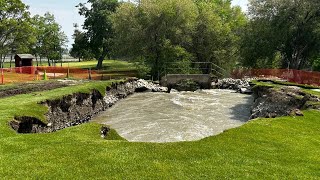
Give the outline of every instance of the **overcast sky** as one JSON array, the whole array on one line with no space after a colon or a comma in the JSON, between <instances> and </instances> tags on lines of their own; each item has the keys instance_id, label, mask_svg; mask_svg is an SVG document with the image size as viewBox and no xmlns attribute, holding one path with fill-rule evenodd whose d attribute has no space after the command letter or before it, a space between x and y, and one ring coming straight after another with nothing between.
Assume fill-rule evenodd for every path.
<instances>
[{"instance_id":1,"label":"overcast sky","mask_svg":"<svg viewBox=\"0 0 320 180\"><path fill-rule=\"evenodd\" d=\"M44 15L44 13L49 12L55 15L56 21L61 25L63 30L68 37L69 39L69 48L71 48L71 44L73 43L72 37L73 31L74 29L72 24L77 23L81 26L84 20L78 13L78 11L75 6L79 4L79 3L83 3L87 1L85 0L21 0L26 4L30 6L30 8L29 9L32 15L38 14L40 15ZM233 0L233 5L240 5L245 12L247 8L247 1L249 0Z\"/></svg>"}]
</instances>

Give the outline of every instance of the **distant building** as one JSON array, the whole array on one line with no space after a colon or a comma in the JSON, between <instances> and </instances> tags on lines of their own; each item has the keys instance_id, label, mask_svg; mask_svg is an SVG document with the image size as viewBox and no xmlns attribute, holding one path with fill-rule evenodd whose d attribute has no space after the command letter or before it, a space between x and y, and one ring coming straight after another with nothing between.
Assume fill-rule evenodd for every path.
<instances>
[{"instance_id":1,"label":"distant building","mask_svg":"<svg viewBox=\"0 0 320 180\"><path fill-rule=\"evenodd\" d=\"M33 55L29 54L17 54L14 56L15 62L16 72L19 73L30 74L34 74L35 68L34 70L33 63L33 59L35 59L35 57Z\"/></svg>"},{"instance_id":2,"label":"distant building","mask_svg":"<svg viewBox=\"0 0 320 180\"><path fill-rule=\"evenodd\" d=\"M35 57L33 55L29 54L16 54L14 58L15 60L15 67L22 67L29 66L33 66L33 59L35 59Z\"/></svg>"}]
</instances>

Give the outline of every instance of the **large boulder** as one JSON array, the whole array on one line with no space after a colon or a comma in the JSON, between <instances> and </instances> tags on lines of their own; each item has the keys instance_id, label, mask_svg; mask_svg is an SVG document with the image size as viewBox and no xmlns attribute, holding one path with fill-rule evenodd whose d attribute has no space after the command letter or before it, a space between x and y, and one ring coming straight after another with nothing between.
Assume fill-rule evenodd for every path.
<instances>
[{"instance_id":1,"label":"large boulder","mask_svg":"<svg viewBox=\"0 0 320 180\"><path fill-rule=\"evenodd\" d=\"M220 79L212 84L215 88L222 89L229 89L236 90L238 92L246 94L252 94L251 87L249 83L251 81L248 79L238 79L226 78L224 79Z\"/></svg>"},{"instance_id":2,"label":"large boulder","mask_svg":"<svg viewBox=\"0 0 320 180\"><path fill-rule=\"evenodd\" d=\"M155 82L150 82L143 79L140 79L136 81L136 86L135 91L138 92L166 92L169 90L165 87L163 87L158 84L154 83Z\"/></svg>"}]
</instances>

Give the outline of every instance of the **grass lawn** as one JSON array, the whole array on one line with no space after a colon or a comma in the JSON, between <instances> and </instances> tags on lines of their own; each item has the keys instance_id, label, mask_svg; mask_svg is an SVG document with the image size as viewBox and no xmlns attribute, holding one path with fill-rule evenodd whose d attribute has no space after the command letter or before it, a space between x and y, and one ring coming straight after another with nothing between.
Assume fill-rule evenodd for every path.
<instances>
[{"instance_id":1,"label":"grass lawn","mask_svg":"<svg viewBox=\"0 0 320 180\"><path fill-rule=\"evenodd\" d=\"M104 60L103 63L103 68L104 70L113 71L130 71L135 70L135 68L133 64L126 61L114 60ZM63 63L63 66L67 68L69 64L69 67L86 68L90 68L95 69L97 64L97 61L85 61L81 62L77 62Z\"/></svg>"},{"instance_id":2,"label":"grass lawn","mask_svg":"<svg viewBox=\"0 0 320 180\"><path fill-rule=\"evenodd\" d=\"M103 79L117 79L125 77L136 77L137 75L137 71L134 65L133 64L126 61L114 60L106 60L104 61L103 62L103 69L92 73L92 78L97 79L101 79L101 75L103 75ZM31 74L23 74L15 73L13 69L13 72L4 72L4 82L5 84L9 83L13 83L33 81L36 79L36 76ZM63 67L79 68L84 69L92 68L94 70L96 66L97 62L98 61L84 61L82 62L75 62L63 63ZM87 79L89 74L85 73L75 73L71 72L71 77L77 79ZM60 76L57 75L57 78L65 78L67 73L66 74L66 69L65 72ZM5 68L9 68L9 63L5 62L4 65ZM57 67L60 67L60 63L57 63ZM53 79L53 75L51 75L50 79ZM39 76L40 80L43 76ZM14 63L13 66L14 68Z\"/></svg>"},{"instance_id":3,"label":"grass lawn","mask_svg":"<svg viewBox=\"0 0 320 180\"><path fill-rule=\"evenodd\" d=\"M85 84L48 91L22 95L1 99L0 108L0 177L4 179L96 179L226 179L316 179L320 179L320 111L305 111L305 117L284 117L272 119L260 119L251 121L243 126L229 130L217 136L209 137L199 141L190 142L168 143L159 144L155 143L134 143L128 142L120 137L113 130L109 140L101 139L99 134L100 124L90 123L62 130L58 132L49 134L17 134L9 128L8 123L14 116L19 115L35 116L44 120L43 114L48 110L36 103L46 99L57 98L75 92L87 92L94 87L104 92L104 87L112 82L94 82Z\"/></svg>"},{"instance_id":4,"label":"grass lawn","mask_svg":"<svg viewBox=\"0 0 320 180\"><path fill-rule=\"evenodd\" d=\"M131 71L136 70L136 69L133 64L126 61L116 60L104 60L103 63L103 70L108 71ZM95 69L97 64L97 62L96 60L92 60L92 61L73 62L64 62L62 65L64 67L66 67L85 68L85 69L90 68ZM8 68L10 67L10 63L9 62L5 62L4 64L4 68ZM61 66L60 62L55 65L58 67L60 67ZM15 66L14 61L12 64L13 69ZM47 66L46 62L42 65ZM35 65L36 65L35 61L34 64Z\"/></svg>"}]
</instances>

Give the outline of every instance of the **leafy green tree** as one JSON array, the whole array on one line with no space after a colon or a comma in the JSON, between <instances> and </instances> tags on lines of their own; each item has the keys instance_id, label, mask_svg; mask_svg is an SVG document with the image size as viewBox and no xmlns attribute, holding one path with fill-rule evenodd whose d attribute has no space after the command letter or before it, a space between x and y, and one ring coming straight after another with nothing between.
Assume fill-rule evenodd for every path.
<instances>
[{"instance_id":1,"label":"leafy green tree","mask_svg":"<svg viewBox=\"0 0 320 180\"><path fill-rule=\"evenodd\" d=\"M184 73L191 72L193 68L196 68L194 61L206 62L200 68L207 72L209 68L209 63L214 63L227 68L239 58L239 31L246 23L246 18L239 7L231 8L231 1L221 0L210 1L202 0L144 0L137 3L123 3L113 16L113 22L116 35L115 41L117 46L118 54L129 56L129 58L144 59L143 64L147 64L151 69L151 76L158 78L163 75L165 69L177 73Z\"/></svg>"},{"instance_id":2,"label":"leafy green tree","mask_svg":"<svg viewBox=\"0 0 320 180\"><path fill-rule=\"evenodd\" d=\"M85 33L86 37L89 41L89 47L91 51L95 57L98 61L97 68L100 69L102 68L102 63L106 56L111 57L114 33L112 26L112 22L110 17L116 10L119 4L118 0L88 0L87 3L80 3L78 6L79 10L79 14L85 17L85 21L83 27L86 32ZM85 5L90 5L91 7L89 8Z\"/></svg>"},{"instance_id":3,"label":"leafy green tree","mask_svg":"<svg viewBox=\"0 0 320 180\"><path fill-rule=\"evenodd\" d=\"M61 27L55 20L55 16L49 13L45 13L44 16L37 15L33 17L33 24L35 28L36 39L37 39L35 46L33 51L35 55L39 55L40 57L40 65L41 63L41 59L42 57L46 57L48 61L48 65L50 66L54 63L53 60L61 59L62 53L62 52L67 42L67 37L61 29Z\"/></svg>"},{"instance_id":4,"label":"leafy green tree","mask_svg":"<svg viewBox=\"0 0 320 180\"><path fill-rule=\"evenodd\" d=\"M90 50L88 41L87 37L85 33L80 31L77 24L75 24L75 28L73 36L74 42L70 51L71 56L76 57L74 58L79 58L79 63L81 60L82 59L89 59L93 58L93 56Z\"/></svg>"},{"instance_id":5,"label":"leafy green tree","mask_svg":"<svg viewBox=\"0 0 320 180\"><path fill-rule=\"evenodd\" d=\"M191 35L197 15L197 9L192 0L146 0L140 2L138 5L133 3L123 3L118 9L113 18L114 27L116 34L116 38L118 53L137 59L143 60L143 63L151 67L151 75L155 78L159 79L166 69L177 72L180 69L173 69L174 62L179 61L183 61L190 64L194 57L186 49L191 48L192 42Z\"/></svg>"},{"instance_id":6,"label":"leafy green tree","mask_svg":"<svg viewBox=\"0 0 320 180\"><path fill-rule=\"evenodd\" d=\"M1 67L3 67L3 61L2 56L3 57L11 51L18 50L28 51L27 46L33 41L32 36L30 36L32 29L29 22L30 16L29 17L28 7L23 3L19 0L0 0L0 53Z\"/></svg>"},{"instance_id":7,"label":"leafy green tree","mask_svg":"<svg viewBox=\"0 0 320 180\"><path fill-rule=\"evenodd\" d=\"M199 14L197 18L195 31L193 33L193 45L190 51L194 53L197 61L202 62L213 63L225 69L231 69L236 63L239 59L239 42L240 38L239 36L239 32L244 26L247 22L245 15L241 11L239 7L231 7L231 1L222 0L210 1L202 0L198 0L197 5ZM206 72L208 64L202 64L203 68Z\"/></svg>"},{"instance_id":8,"label":"leafy green tree","mask_svg":"<svg viewBox=\"0 0 320 180\"><path fill-rule=\"evenodd\" d=\"M280 0L276 1L262 0L256 1L252 0L250 1L249 12L250 22L248 26L248 30L244 35L242 45L242 53L244 60L244 65L254 66L258 64L267 65L274 64L274 61L278 61L279 57L281 58L280 66L284 68L288 67L290 68L297 69L310 68L314 58L320 51L320 33L319 29L320 19L320 1L316 0Z\"/></svg>"}]
</instances>

